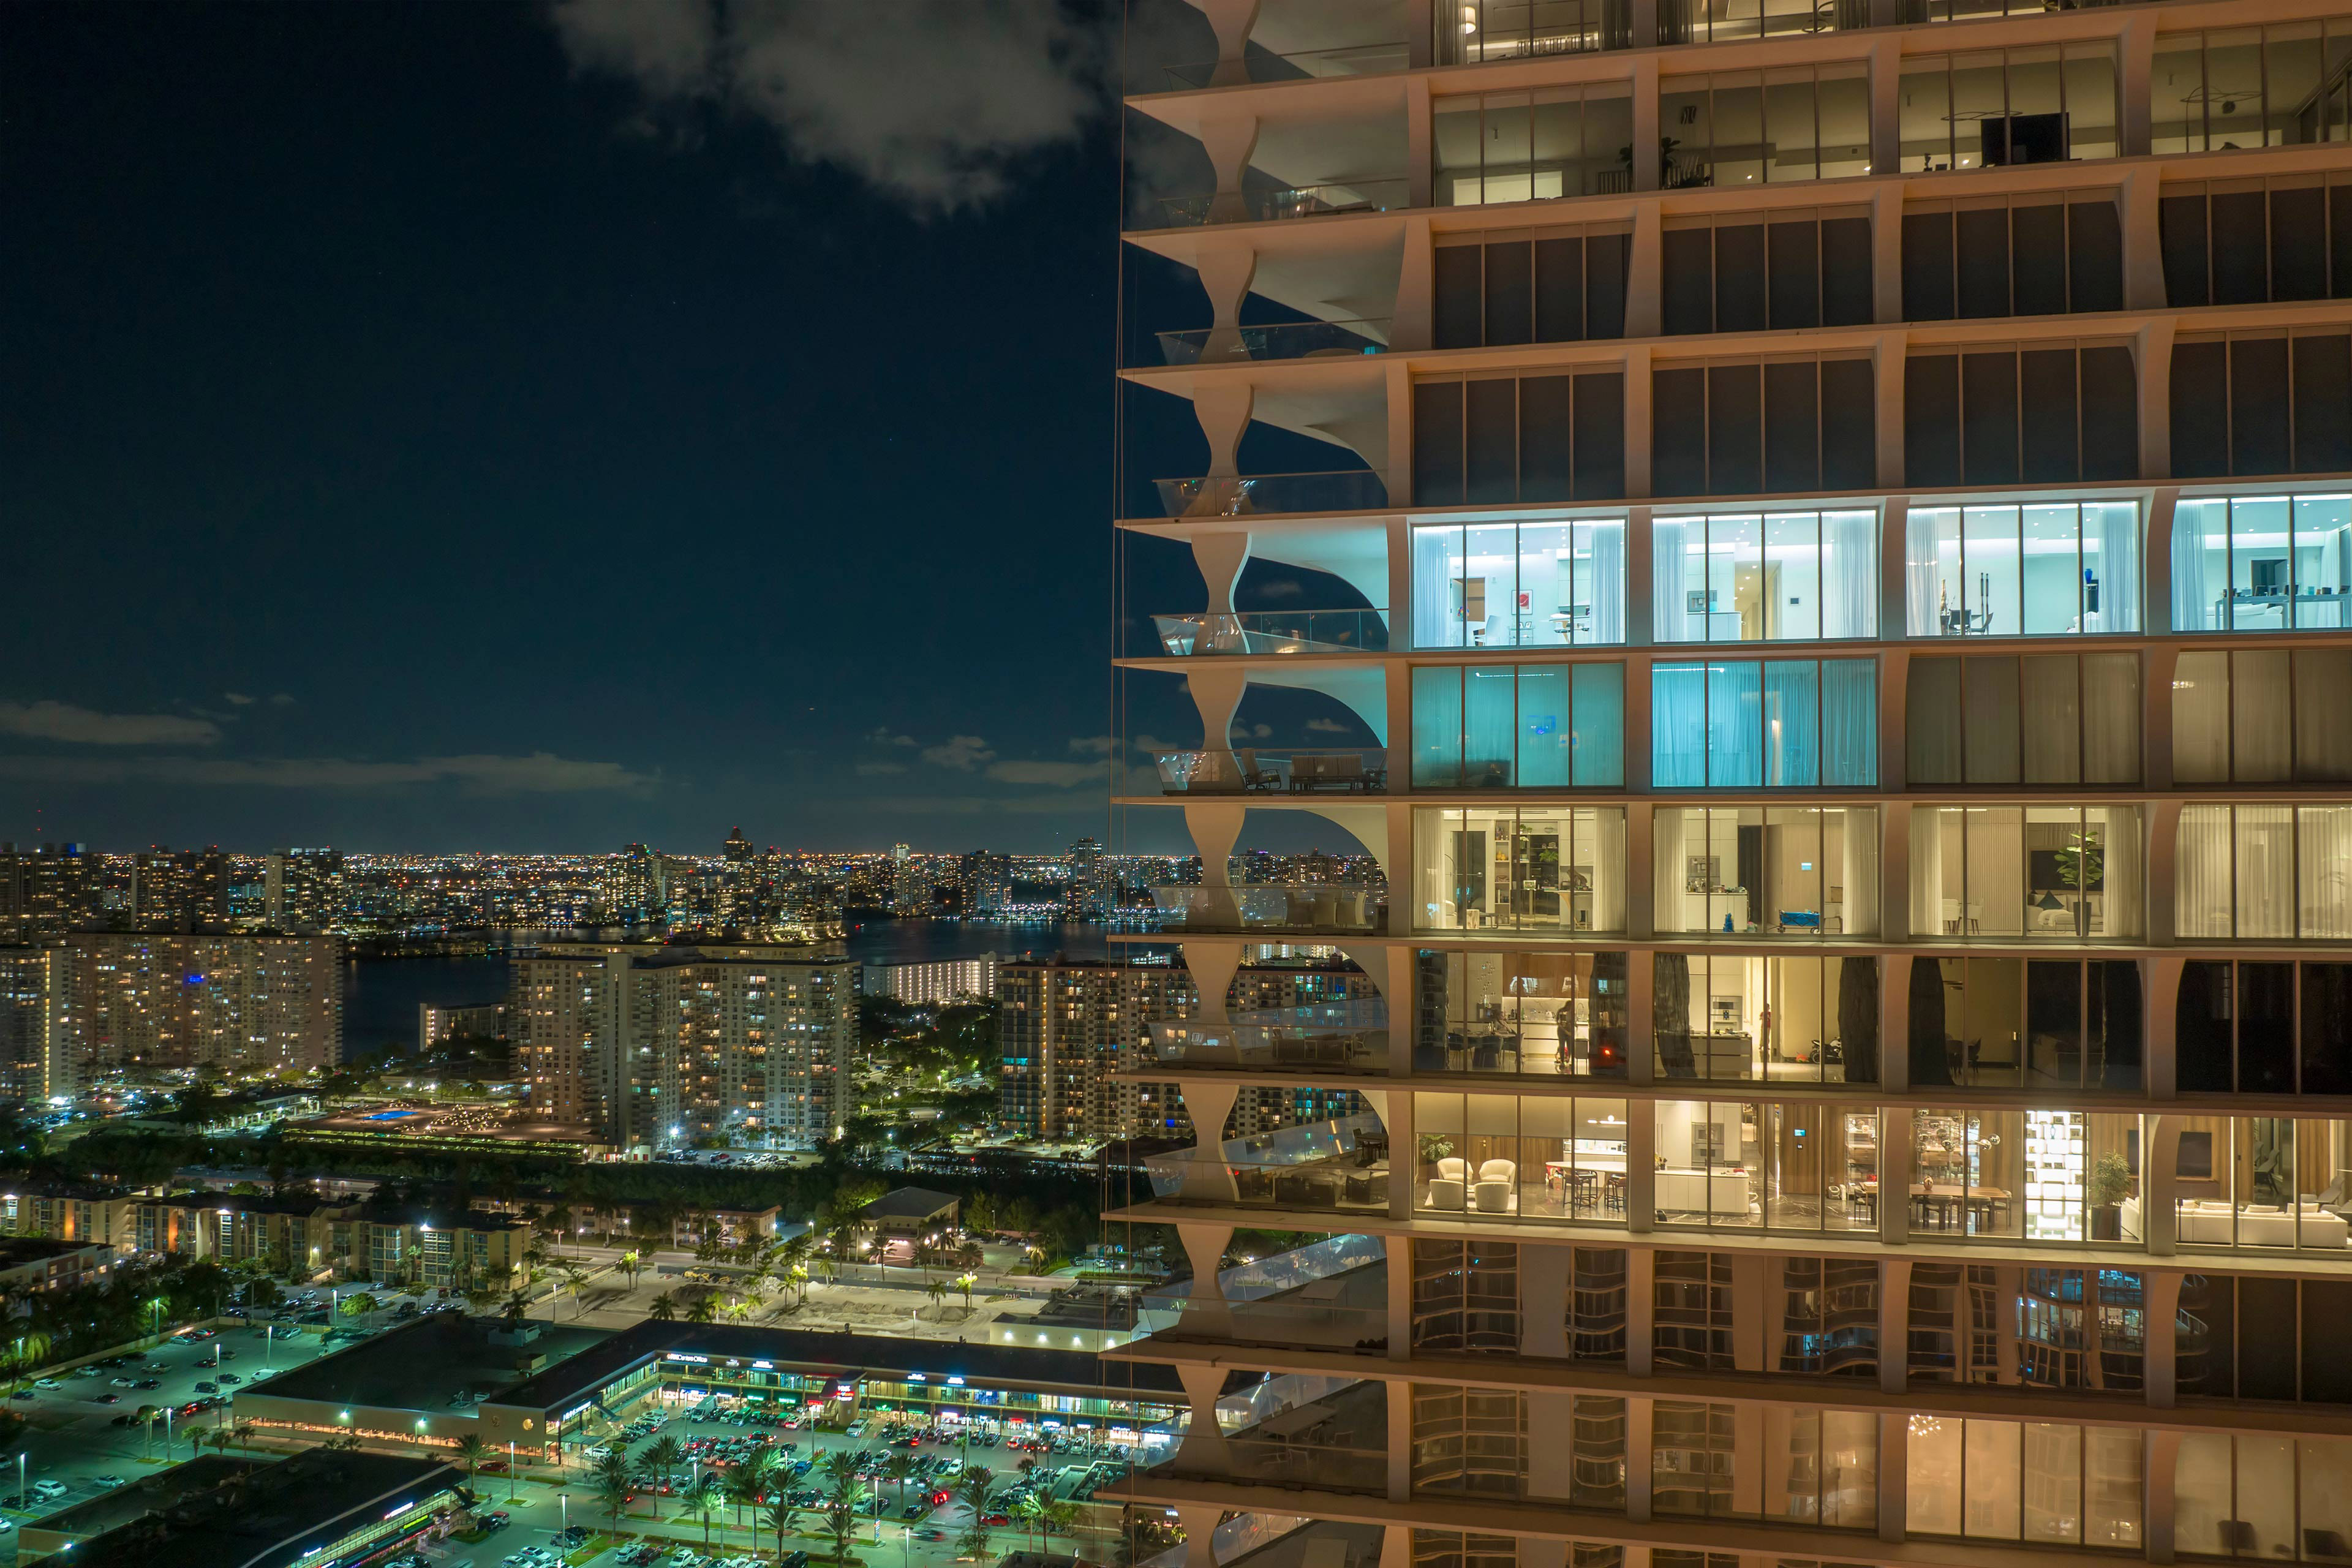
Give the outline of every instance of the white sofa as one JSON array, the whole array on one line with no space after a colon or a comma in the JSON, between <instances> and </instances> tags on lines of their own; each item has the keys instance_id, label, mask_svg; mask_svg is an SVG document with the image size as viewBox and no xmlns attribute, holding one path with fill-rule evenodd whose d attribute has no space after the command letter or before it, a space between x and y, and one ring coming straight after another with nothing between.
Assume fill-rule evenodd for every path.
<instances>
[{"instance_id":1,"label":"white sofa","mask_svg":"<svg viewBox=\"0 0 2352 1568\"><path fill-rule=\"evenodd\" d=\"M2178 1205L2175 1234L2177 1243L2209 1247L2345 1247L2352 1229L2342 1216L2318 1206L2315 1200L2305 1197L2292 1213L2278 1205L2234 1205L2225 1199L2188 1200ZM2139 1221L2137 1198L2125 1205L2125 1234L2131 1235Z\"/></svg>"},{"instance_id":2,"label":"white sofa","mask_svg":"<svg viewBox=\"0 0 2352 1568\"><path fill-rule=\"evenodd\" d=\"M1472 1191L1473 1206L1480 1213L1514 1213L1517 1208L1517 1167L1515 1162L1500 1158L1486 1160L1480 1167L1477 1182Z\"/></svg>"}]
</instances>

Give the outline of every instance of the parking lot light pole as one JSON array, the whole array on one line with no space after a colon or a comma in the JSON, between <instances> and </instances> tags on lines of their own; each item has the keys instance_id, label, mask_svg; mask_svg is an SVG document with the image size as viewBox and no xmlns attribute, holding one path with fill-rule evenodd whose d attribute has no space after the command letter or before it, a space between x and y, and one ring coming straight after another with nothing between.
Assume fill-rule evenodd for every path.
<instances>
[{"instance_id":1,"label":"parking lot light pole","mask_svg":"<svg viewBox=\"0 0 2352 1568\"><path fill-rule=\"evenodd\" d=\"M509 1478L509 1502L514 1501L516 1495L516 1447L513 1441L509 1440L509 1451L508 1471Z\"/></svg>"}]
</instances>

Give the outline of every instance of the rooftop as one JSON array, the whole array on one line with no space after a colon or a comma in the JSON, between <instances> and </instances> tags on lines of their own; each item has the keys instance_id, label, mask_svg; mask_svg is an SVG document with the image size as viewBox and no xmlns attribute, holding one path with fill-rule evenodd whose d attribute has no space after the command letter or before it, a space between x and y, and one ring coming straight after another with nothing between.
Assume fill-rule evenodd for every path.
<instances>
[{"instance_id":1,"label":"rooftop","mask_svg":"<svg viewBox=\"0 0 2352 1568\"><path fill-rule=\"evenodd\" d=\"M1090 1352L966 1343L761 1326L661 1322L648 1320L500 1394L495 1403L528 1409L552 1410L575 1405L636 1364L674 1352L719 1360L766 1361L778 1367L829 1373L922 1373L927 1377L963 1377L1001 1384L1138 1392L1163 1398L1181 1398L1181 1384L1171 1367L1155 1363L1107 1363Z\"/></svg>"},{"instance_id":2,"label":"rooftop","mask_svg":"<svg viewBox=\"0 0 2352 1568\"><path fill-rule=\"evenodd\" d=\"M543 1365L572 1360L610 1338L608 1331L570 1324L530 1323L538 1335L523 1345L492 1343L491 1334L504 1328L499 1320L436 1312L273 1378L251 1397L415 1411L424 1415L470 1409L474 1401L488 1396L527 1376L522 1358L543 1358Z\"/></svg>"},{"instance_id":3,"label":"rooftop","mask_svg":"<svg viewBox=\"0 0 2352 1568\"><path fill-rule=\"evenodd\" d=\"M39 1528L79 1536L83 1527L92 1533L73 1549L76 1561L122 1568L152 1563L176 1568L284 1568L368 1523L381 1522L461 1481L461 1472L442 1461L361 1452L311 1449L262 1468L223 1458L198 1459L112 1492L43 1522Z\"/></svg>"},{"instance_id":4,"label":"rooftop","mask_svg":"<svg viewBox=\"0 0 2352 1568\"><path fill-rule=\"evenodd\" d=\"M896 1189L871 1202L860 1210L860 1218L870 1221L897 1219L914 1220L927 1219L961 1202L956 1195L933 1190L909 1186Z\"/></svg>"},{"instance_id":5,"label":"rooftop","mask_svg":"<svg viewBox=\"0 0 2352 1568\"><path fill-rule=\"evenodd\" d=\"M91 1240L71 1241L27 1237L0 1237L0 1268L6 1268L54 1258L97 1249L111 1252L110 1243Z\"/></svg>"}]
</instances>

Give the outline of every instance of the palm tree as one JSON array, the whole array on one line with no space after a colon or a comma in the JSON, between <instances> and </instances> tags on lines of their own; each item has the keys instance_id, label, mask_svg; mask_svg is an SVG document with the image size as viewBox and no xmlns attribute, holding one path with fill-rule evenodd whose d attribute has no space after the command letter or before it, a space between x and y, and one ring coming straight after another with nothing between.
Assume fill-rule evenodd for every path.
<instances>
[{"instance_id":1,"label":"palm tree","mask_svg":"<svg viewBox=\"0 0 2352 1568\"><path fill-rule=\"evenodd\" d=\"M969 1466L962 1470L950 1489L955 1499L965 1505L970 1514L970 1522L958 1545L977 1558L987 1561L991 1527L986 1524L992 1478L985 1467Z\"/></svg>"},{"instance_id":2,"label":"palm tree","mask_svg":"<svg viewBox=\"0 0 2352 1568\"><path fill-rule=\"evenodd\" d=\"M650 1479L650 1489L653 1494L654 1518L658 1519L660 1489L685 1458L685 1447L676 1436L666 1434L650 1445L640 1457Z\"/></svg>"},{"instance_id":3,"label":"palm tree","mask_svg":"<svg viewBox=\"0 0 2352 1568\"><path fill-rule=\"evenodd\" d=\"M775 1535L777 1558L780 1563L785 1554L785 1538L790 1531L797 1511L790 1498L780 1491L774 1500L767 1505L765 1521Z\"/></svg>"},{"instance_id":4,"label":"palm tree","mask_svg":"<svg viewBox=\"0 0 2352 1568\"><path fill-rule=\"evenodd\" d=\"M723 1313L730 1322L741 1322L751 1310L744 1297L730 1293Z\"/></svg>"},{"instance_id":5,"label":"palm tree","mask_svg":"<svg viewBox=\"0 0 2352 1568\"><path fill-rule=\"evenodd\" d=\"M845 1450L835 1450L827 1456L826 1469L833 1481L824 1514L824 1526L834 1539L836 1568L841 1568L849 1541L860 1521L860 1508L867 1489L855 1472L856 1456ZM847 1461L838 1465L832 1462L836 1458Z\"/></svg>"},{"instance_id":6,"label":"palm tree","mask_svg":"<svg viewBox=\"0 0 2352 1568\"><path fill-rule=\"evenodd\" d=\"M706 1292L698 1296L689 1305L687 1314L688 1321L699 1324L712 1323L718 1313L715 1299L710 1293Z\"/></svg>"},{"instance_id":7,"label":"palm tree","mask_svg":"<svg viewBox=\"0 0 2352 1568\"><path fill-rule=\"evenodd\" d=\"M955 1287L962 1295L965 1311L968 1318L971 1308L971 1293L978 1280L974 1273L968 1271L957 1277L953 1283Z\"/></svg>"},{"instance_id":8,"label":"palm tree","mask_svg":"<svg viewBox=\"0 0 2352 1568\"><path fill-rule=\"evenodd\" d=\"M474 1479L478 1465L488 1453L488 1444L477 1431L466 1434L457 1440L454 1456L465 1465L469 1484Z\"/></svg>"},{"instance_id":9,"label":"palm tree","mask_svg":"<svg viewBox=\"0 0 2352 1568\"><path fill-rule=\"evenodd\" d=\"M681 1500L685 1510L700 1518L704 1531L704 1543L707 1553L709 1543L710 1517L725 1505L725 1498L718 1478L714 1476L705 1476L698 1484L688 1490Z\"/></svg>"},{"instance_id":10,"label":"palm tree","mask_svg":"<svg viewBox=\"0 0 2352 1568\"><path fill-rule=\"evenodd\" d=\"M249 1418L237 1418L234 1425L234 1433L236 1439L240 1446L250 1447L256 1424Z\"/></svg>"},{"instance_id":11,"label":"palm tree","mask_svg":"<svg viewBox=\"0 0 2352 1568\"><path fill-rule=\"evenodd\" d=\"M957 1266L968 1271L976 1271L984 1265L984 1253L978 1242L965 1241L955 1249L954 1259Z\"/></svg>"},{"instance_id":12,"label":"palm tree","mask_svg":"<svg viewBox=\"0 0 2352 1568\"><path fill-rule=\"evenodd\" d=\"M133 1420L142 1428L142 1458L147 1456L151 1451L152 1434L152 1426L163 1418L163 1413L158 1407L152 1405L141 1405L134 1414Z\"/></svg>"},{"instance_id":13,"label":"palm tree","mask_svg":"<svg viewBox=\"0 0 2352 1568\"><path fill-rule=\"evenodd\" d=\"M761 1501L763 1490L761 1477L754 1473L751 1465L737 1465L728 1472L723 1484L725 1499L734 1510L734 1523L740 1527L742 1522L742 1511L745 1507L756 1508Z\"/></svg>"},{"instance_id":14,"label":"palm tree","mask_svg":"<svg viewBox=\"0 0 2352 1568\"><path fill-rule=\"evenodd\" d=\"M926 1293L935 1308L941 1307L950 1290L949 1286L943 1281L933 1279L927 1285Z\"/></svg>"},{"instance_id":15,"label":"palm tree","mask_svg":"<svg viewBox=\"0 0 2352 1568\"><path fill-rule=\"evenodd\" d=\"M631 1496L634 1481L625 1454L614 1447L597 1462L591 1478L595 1496L607 1509L614 1532L617 1534L622 1512Z\"/></svg>"},{"instance_id":16,"label":"palm tree","mask_svg":"<svg viewBox=\"0 0 2352 1568\"><path fill-rule=\"evenodd\" d=\"M675 1292L664 1291L655 1296L648 1305L648 1316L656 1321L674 1321L679 1314Z\"/></svg>"},{"instance_id":17,"label":"palm tree","mask_svg":"<svg viewBox=\"0 0 2352 1568\"><path fill-rule=\"evenodd\" d=\"M896 1483L898 1501L902 1510L906 1503L906 1485L912 1475L918 1460L911 1451L902 1448L892 1448L885 1460L882 1471L885 1480Z\"/></svg>"},{"instance_id":18,"label":"palm tree","mask_svg":"<svg viewBox=\"0 0 2352 1568\"><path fill-rule=\"evenodd\" d=\"M784 1276L784 1281L795 1293L795 1307L804 1306L810 1278L809 1268L804 1262L795 1261L790 1267Z\"/></svg>"}]
</instances>

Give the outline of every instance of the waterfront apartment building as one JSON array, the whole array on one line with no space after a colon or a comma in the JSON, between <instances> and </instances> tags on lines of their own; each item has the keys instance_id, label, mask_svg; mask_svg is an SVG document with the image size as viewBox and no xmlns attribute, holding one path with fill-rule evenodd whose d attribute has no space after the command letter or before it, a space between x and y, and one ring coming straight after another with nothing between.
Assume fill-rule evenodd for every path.
<instances>
[{"instance_id":1,"label":"waterfront apartment building","mask_svg":"<svg viewBox=\"0 0 2352 1568\"><path fill-rule=\"evenodd\" d=\"M845 957L817 946L705 942L556 942L517 961L508 1023L519 1072L530 1084L532 1109L556 1121L586 1123L619 1147L653 1146L723 1134L778 1147L805 1148L832 1136L853 1108L851 1075L856 1058L857 967Z\"/></svg>"},{"instance_id":2,"label":"waterfront apartment building","mask_svg":"<svg viewBox=\"0 0 2352 1568\"><path fill-rule=\"evenodd\" d=\"M120 1068L217 1067L235 1074L279 1070L298 1074L340 1062L342 1038L341 945L337 938L217 931L170 932L80 931L68 934L47 964L52 1039L47 1093L67 1094L96 1074Z\"/></svg>"},{"instance_id":3,"label":"waterfront apartment building","mask_svg":"<svg viewBox=\"0 0 2352 1568\"><path fill-rule=\"evenodd\" d=\"M1201 742L1158 756L1160 792L1119 804L1181 807L1204 875L1161 898L1193 975L1222 978L1283 939L1340 943L1388 998L1384 1029L1292 1063L1248 1047L1212 1002L1132 1078L1175 1082L1200 1137L1117 1212L1176 1226L1196 1280L1177 1324L1111 1355L1176 1365L1192 1410L1181 1446L1126 1489L1203 1542L1244 1519L1304 1519L1301 1559L1451 1568L1755 1568L1774 1563L2352 1558L2352 15L2290 0L2017 6L1996 0L1474 0L1317 8L1200 0L1195 65L1130 81L1129 143L1200 181L1129 201L1129 308L1192 300L1124 333L1129 431L1196 416L1204 462L1129 471L1118 531L1188 546L1208 589L1121 658L1124 698L1197 710ZM1389 891L1237 881L1226 868L1248 811L1319 814L1381 861ZM1241 1093L1297 1083L1356 1089L1360 1112L1250 1138L1220 1132ZM1235 1226L1370 1238L1231 1267Z\"/></svg>"},{"instance_id":4,"label":"waterfront apartment building","mask_svg":"<svg viewBox=\"0 0 2352 1568\"><path fill-rule=\"evenodd\" d=\"M971 957L864 964L862 988L865 995L887 997L915 1005L939 1005L964 998L990 998L995 996L1001 955L992 952Z\"/></svg>"},{"instance_id":5,"label":"waterfront apartment building","mask_svg":"<svg viewBox=\"0 0 2352 1568\"><path fill-rule=\"evenodd\" d=\"M1181 967L1060 959L1007 963L1000 973L1000 1116L1024 1137L1092 1142L1192 1135L1177 1084L1142 1076L1156 1064L1182 1058L1187 1050L1247 1049L1253 1056L1304 1059L1304 1053L1385 1026L1385 1014L1368 977L1338 961L1268 963L1234 974L1225 1009L1226 1035L1204 1043L1191 1022L1198 1016L1198 993L1192 975ZM1246 1086L1229 1109L1228 1132L1238 1138L1355 1112L1360 1107L1350 1089L1267 1083Z\"/></svg>"}]
</instances>

